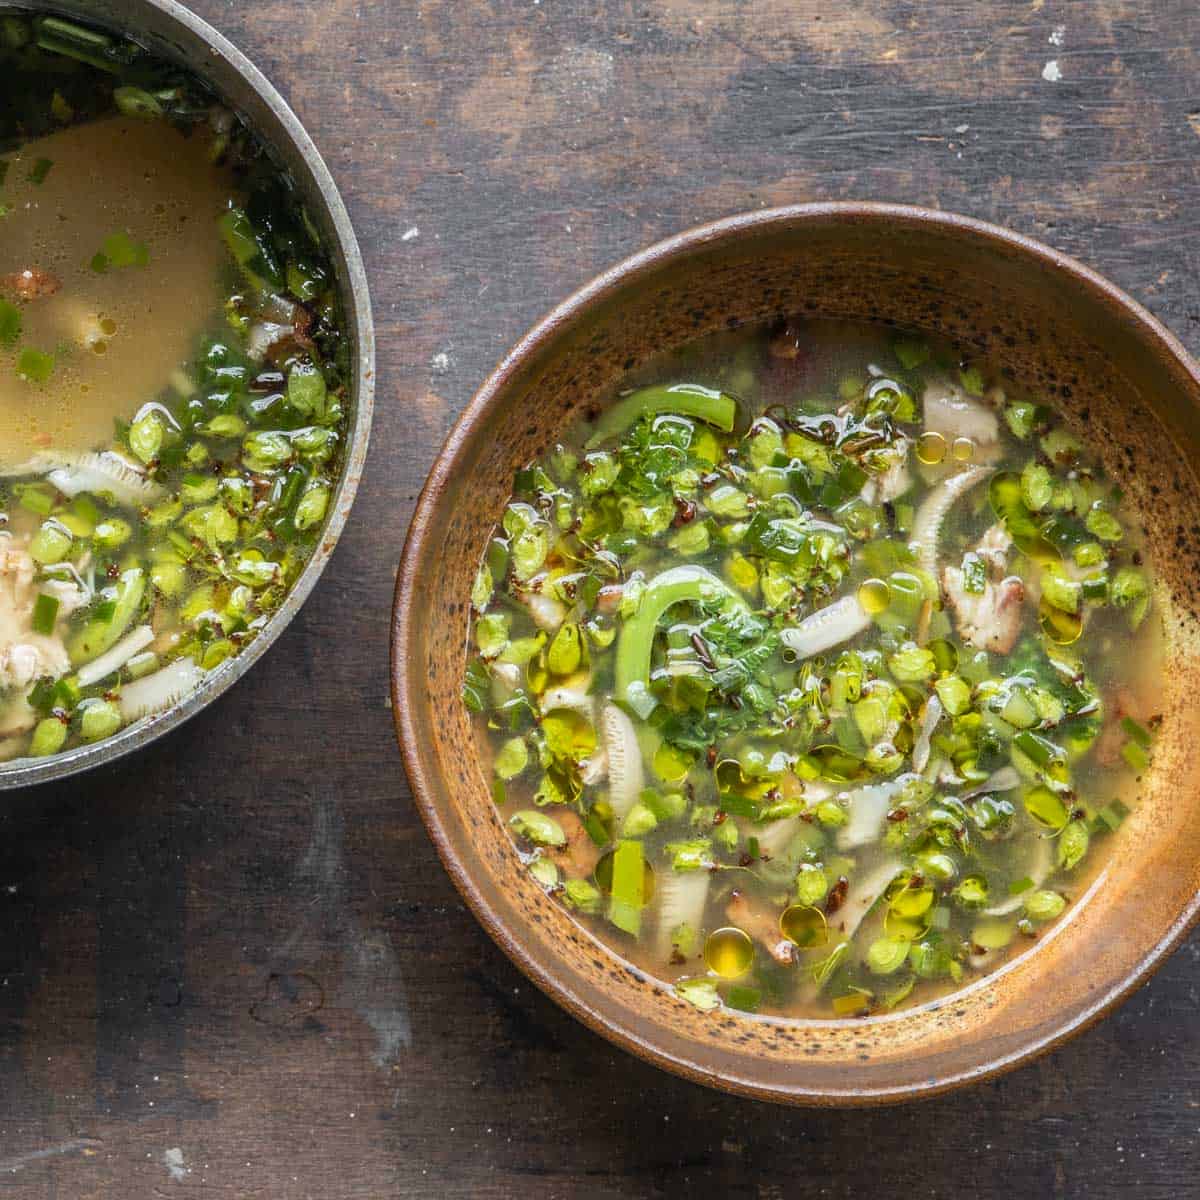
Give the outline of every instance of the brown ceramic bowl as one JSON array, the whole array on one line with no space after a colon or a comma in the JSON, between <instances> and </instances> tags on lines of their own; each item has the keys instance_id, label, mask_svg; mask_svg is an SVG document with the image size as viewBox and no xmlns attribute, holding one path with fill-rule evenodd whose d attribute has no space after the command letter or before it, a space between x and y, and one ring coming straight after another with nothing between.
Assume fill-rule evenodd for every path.
<instances>
[{"instance_id":1,"label":"brown ceramic bowl","mask_svg":"<svg viewBox=\"0 0 1200 1200\"><path fill-rule=\"evenodd\" d=\"M587 1025L640 1056L698 1082L762 1098L808 1104L871 1104L929 1095L1012 1068L1086 1027L1147 978L1196 920L1200 877L1200 806L1194 800L1200 765L1200 666L1194 581L1200 578L1200 507L1194 465L1200 452L1200 374L1177 340L1140 306L1090 270L1036 242L980 222L917 208L852 203L801 206L729 218L667 240L609 270L552 312L512 350L481 388L451 433L420 498L400 567L394 616L392 668L396 725L407 769L423 818L452 878L487 930L533 981ZM1011 963L942 1003L871 1019L802 1023L698 1012L584 932L523 870L493 804L460 692L468 627L468 593L486 538L504 508L516 468L541 454L627 370L668 349L713 330L790 314L884 321L926 329L1000 355L1018 379L1057 404L1090 441L1142 512L1160 578L1168 648L1155 766L1106 866L1071 916Z\"/></svg>"}]
</instances>

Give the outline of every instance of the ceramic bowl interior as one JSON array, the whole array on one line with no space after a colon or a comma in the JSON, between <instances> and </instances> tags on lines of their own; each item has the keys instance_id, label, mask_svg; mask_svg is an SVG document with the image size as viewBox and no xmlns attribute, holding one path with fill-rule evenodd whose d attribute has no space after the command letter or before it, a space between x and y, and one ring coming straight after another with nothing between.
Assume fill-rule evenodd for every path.
<instances>
[{"instance_id":1,"label":"ceramic bowl interior","mask_svg":"<svg viewBox=\"0 0 1200 1200\"><path fill-rule=\"evenodd\" d=\"M1200 445L1200 382L1183 349L1147 313L1094 274L1044 247L993 227L922 210L870 204L798 207L730 219L661 244L607 273L555 311L516 347L482 388L452 433L421 498L399 576L393 647L394 695L398 730L410 778L431 834L453 878L488 930L531 978L589 1026L660 1065L717 1087L797 1103L871 1103L929 1094L1009 1067L1083 1027L1145 977L1194 920L1200 876L1200 805L1195 804L1200 718L1196 605L1200 528L1194 465ZM1162 586L1168 665L1162 681L1162 732L1140 805L1121 831L1117 848L1071 916L1002 969L943 1002L881 1017L817 1023L700 1013L618 957L573 921L524 871L497 814L460 692L468 624L468 594L483 546L509 495L515 469L546 451L579 415L602 399L624 372L705 333L792 314L884 322L936 332L1001 358L1016 379L1061 408L1141 510Z\"/></svg>"},{"instance_id":2,"label":"ceramic bowl interior","mask_svg":"<svg viewBox=\"0 0 1200 1200\"><path fill-rule=\"evenodd\" d=\"M199 711L240 678L283 631L312 589L330 557L351 506L364 463L370 429L374 383L374 335L366 276L350 221L329 171L299 120L263 75L225 37L173 0L21 0L14 4L0 0L0 14L13 11L51 12L128 36L162 58L179 64L206 81L260 138L292 181L318 231L336 272L351 349L350 384L343 459L321 540L290 593L252 645L207 675L201 686L172 708L137 722L108 740L45 759L22 759L0 764L0 791L63 777L112 761L153 741Z\"/></svg>"}]
</instances>

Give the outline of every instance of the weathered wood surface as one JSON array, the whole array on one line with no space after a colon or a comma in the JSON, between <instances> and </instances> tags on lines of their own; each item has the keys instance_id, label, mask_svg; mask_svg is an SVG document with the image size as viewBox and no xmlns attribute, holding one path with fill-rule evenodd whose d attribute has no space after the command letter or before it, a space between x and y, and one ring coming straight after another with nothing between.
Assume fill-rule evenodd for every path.
<instances>
[{"instance_id":1,"label":"weathered wood surface","mask_svg":"<svg viewBox=\"0 0 1200 1200\"><path fill-rule=\"evenodd\" d=\"M1199 350L1200 12L1193 0L882 2L667 0L663 3L332 0L200 0L195 6L254 57L298 109L346 192L373 281L382 356L373 449L356 515L318 593L253 675L186 728L138 759L77 781L0 800L0 1193L24 1197L348 1197L940 1196L1180 1197L1200 1191L1199 939L1117 1014L1063 1050L1001 1081L914 1108L853 1114L787 1111L712 1094L641 1065L574 1023L522 979L459 903L415 816L394 746L387 703L387 616L395 564L418 487L451 421L496 358L548 304L642 244L698 221L753 206L826 197L906 199L980 215L1042 237L1110 274Z\"/></svg>"}]
</instances>

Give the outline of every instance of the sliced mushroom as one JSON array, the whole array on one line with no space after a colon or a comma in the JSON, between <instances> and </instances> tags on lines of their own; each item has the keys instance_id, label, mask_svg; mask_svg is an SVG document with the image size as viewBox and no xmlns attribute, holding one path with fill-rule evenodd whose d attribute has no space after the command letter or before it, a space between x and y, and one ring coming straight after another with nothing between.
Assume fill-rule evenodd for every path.
<instances>
[{"instance_id":1,"label":"sliced mushroom","mask_svg":"<svg viewBox=\"0 0 1200 1200\"><path fill-rule=\"evenodd\" d=\"M836 914L838 927L846 939L852 938L862 922L902 868L899 862L888 860L863 875L856 874L851 880L843 901Z\"/></svg>"},{"instance_id":2,"label":"sliced mushroom","mask_svg":"<svg viewBox=\"0 0 1200 1200\"><path fill-rule=\"evenodd\" d=\"M992 526L975 547L975 553L987 565L988 573L982 593L967 590L964 572L960 567L948 566L942 571L941 585L947 600L954 613L959 634L963 641L976 648L1002 654L1010 653L1020 634L1023 607L1027 594L1024 582L1017 576L1002 577L1007 565L1006 553L1012 541L1000 526Z\"/></svg>"},{"instance_id":3,"label":"sliced mushroom","mask_svg":"<svg viewBox=\"0 0 1200 1200\"><path fill-rule=\"evenodd\" d=\"M826 651L853 638L868 628L872 620L855 595L847 595L808 616L797 625L783 630L780 635L781 641L796 654L798 659L806 659Z\"/></svg>"},{"instance_id":4,"label":"sliced mushroom","mask_svg":"<svg viewBox=\"0 0 1200 1200\"><path fill-rule=\"evenodd\" d=\"M867 785L847 793L849 816L848 822L837 831L837 842L839 849L850 850L878 841L883 833L887 814L895 797L904 786L898 779L884 783Z\"/></svg>"},{"instance_id":5,"label":"sliced mushroom","mask_svg":"<svg viewBox=\"0 0 1200 1200\"><path fill-rule=\"evenodd\" d=\"M657 900L657 923L655 935L655 952L660 961L668 961L672 955L675 933L682 926L687 925L699 934L711 884L711 872L704 868L680 872L669 867L656 874Z\"/></svg>"},{"instance_id":6,"label":"sliced mushroom","mask_svg":"<svg viewBox=\"0 0 1200 1200\"><path fill-rule=\"evenodd\" d=\"M907 438L901 437L896 439L887 453L894 460L884 471L871 475L863 486L860 495L865 502L872 505L884 504L895 500L908 491L912 484L912 477L908 468L908 457L910 444Z\"/></svg>"},{"instance_id":7,"label":"sliced mushroom","mask_svg":"<svg viewBox=\"0 0 1200 1200\"><path fill-rule=\"evenodd\" d=\"M189 658L181 658L156 672L123 686L118 701L121 715L126 724L172 707L198 686L205 672Z\"/></svg>"},{"instance_id":8,"label":"sliced mushroom","mask_svg":"<svg viewBox=\"0 0 1200 1200\"><path fill-rule=\"evenodd\" d=\"M938 433L950 444L961 438L970 440L976 448L976 459L989 456L999 444L999 422L996 412L987 404L971 397L960 387L946 378L938 378L927 384L923 395L924 425L925 431Z\"/></svg>"},{"instance_id":9,"label":"sliced mushroom","mask_svg":"<svg viewBox=\"0 0 1200 1200\"><path fill-rule=\"evenodd\" d=\"M643 790L644 774L640 747L632 721L624 711L614 704L607 703L601 713L600 724L608 766L609 786L609 800L618 821L623 820Z\"/></svg>"},{"instance_id":10,"label":"sliced mushroom","mask_svg":"<svg viewBox=\"0 0 1200 1200\"><path fill-rule=\"evenodd\" d=\"M942 525L955 502L992 473L992 467L970 466L943 479L929 492L916 513L909 544L915 552L919 568L931 576L937 577L938 551Z\"/></svg>"}]
</instances>

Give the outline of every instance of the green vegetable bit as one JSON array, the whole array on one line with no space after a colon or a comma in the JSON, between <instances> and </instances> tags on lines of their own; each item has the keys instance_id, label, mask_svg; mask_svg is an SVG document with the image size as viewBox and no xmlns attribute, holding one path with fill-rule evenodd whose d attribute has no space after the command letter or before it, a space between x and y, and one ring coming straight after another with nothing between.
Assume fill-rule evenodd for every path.
<instances>
[{"instance_id":1,"label":"green vegetable bit","mask_svg":"<svg viewBox=\"0 0 1200 1200\"><path fill-rule=\"evenodd\" d=\"M519 470L459 610L472 629L462 697L491 746L492 793L533 879L603 940L698 1011L854 1019L936 999L997 966L1064 915L1130 811L1116 799L1151 769L1157 714L1130 713L1135 673L1154 658L1153 587L1134 516L1097 459L1048 405L1017 395L1001 364L971 359L937 339L881 332L834 343L834 333L791 322L772 331L734 332L665 360ZM287 368L279 409L316 424L321 360L300 357ZM295 430L243 441L243 455L288 469L308 462Z\"/></svg>"}]
</instances>

